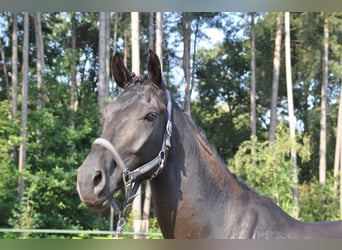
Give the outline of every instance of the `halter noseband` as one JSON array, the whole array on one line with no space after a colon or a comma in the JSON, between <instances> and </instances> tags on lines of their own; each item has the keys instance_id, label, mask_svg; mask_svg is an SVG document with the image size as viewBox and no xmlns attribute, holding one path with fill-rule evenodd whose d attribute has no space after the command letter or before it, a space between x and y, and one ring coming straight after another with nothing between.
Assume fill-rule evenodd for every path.
<instances>
[{"instance_id":1,"label":"halter noseband","mask_svg":"<svg viewBox=\"0 0 342 250\"><path fill-rule=\"evenodd\" d=\"M171 96L168 90L166 88L167 106L167 121L164 134L163 139L162 145L158 155L150 161L139 167L131 171L126 166L119 154L112 143L107 140L103 138L96 138L92 145L99 145L107 149L111 154L118 167L120 167L122 171L122 176L125 189L125 198L123 210L121 211L120 207L114 197L112 199L112 206L117 214L119 214L119 220L117 226L117 236L121 235L123 226L126 224L126 218L131 207L134 199L136 197L139 187L143 181L148 179L152 179L162 172L166 162L171 145L172 125L172 101Z\"/></svg>"}]
</instances>

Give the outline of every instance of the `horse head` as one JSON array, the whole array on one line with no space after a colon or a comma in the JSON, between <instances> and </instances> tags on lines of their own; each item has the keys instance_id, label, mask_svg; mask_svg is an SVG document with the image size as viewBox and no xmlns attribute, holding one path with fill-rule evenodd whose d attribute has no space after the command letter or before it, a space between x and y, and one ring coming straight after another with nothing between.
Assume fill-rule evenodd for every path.
<instances>
[{"instance_id":1,"label":"horse head","mask_svg":"<svg viewBox=\"0 0 342 250\"><path fill-rule=\"evenodd\" d=\"M158 173L165 159L170 142L170 126L171 99L163 83L160 62L158 56L150 50L148 62L148 76L136 76L128 71L118 54L113 57L112 64L112 69L115 80L120 87L124 89L121 95L113 102L104 108L103 115L103 127L101 137L94 142L90 152L83 163L77 170L77 189L81 200L90 208L97 210L103 210L113 204L115 191L125 187L127 196L132 199L136 190L135 184L145 179L149 179Z\"/></svg>"}]
</instances>

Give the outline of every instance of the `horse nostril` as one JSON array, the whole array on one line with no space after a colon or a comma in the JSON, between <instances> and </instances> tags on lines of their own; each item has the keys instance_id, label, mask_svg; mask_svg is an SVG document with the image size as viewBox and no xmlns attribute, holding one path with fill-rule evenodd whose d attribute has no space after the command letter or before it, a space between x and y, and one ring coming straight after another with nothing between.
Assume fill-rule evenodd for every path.
<instances>
[{"instance_id":1,"label":"horse nostril","mask_svg":"<svg viewBox=\"0 0 342 250\"><path fill-rule=\"evenodd\" d=\"M102 180L102 175L101 171L96 171L94 175L93 180L94 187L98 186Z\"/></svg>"},{"instance_id":2,"label":"horse nostril","mask_svg":"<svg viewBox=\"0 0 342 250\"><path fill-rule=\"evenodd\" d=\"M106 180L105 175L103 171L96 171L94 174L93 178L93 182L94 194L96 195L100 195L100 194L104 189L106 185Z\"/></svg>"}]
</instances>

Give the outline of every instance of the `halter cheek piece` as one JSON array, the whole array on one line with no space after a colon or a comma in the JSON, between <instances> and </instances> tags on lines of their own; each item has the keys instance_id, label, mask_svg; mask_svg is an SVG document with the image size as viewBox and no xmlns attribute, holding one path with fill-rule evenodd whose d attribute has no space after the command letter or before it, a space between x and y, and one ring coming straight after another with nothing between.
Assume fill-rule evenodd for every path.
<instances>
[{"instance_id":1,"label":"halter cheek piece","mask_svg":"<svg viewBox=\"0 0 342 250\"><path fill-rule=\"evenodd\" d=\"M171 117L172 115L172 101L171 96L168 90L166 88L167 106L167 121L163 138L161 149L159 153L155 158L141 166L131 171L126 166L119 154L112 143L107 140L103 138L96 138L92 145L99 145L103 147L108 150L111 154L118 167L120 167L122 171L122 176L125 189L125 198L123 210L121 211L120 207L115 198L113 197L111 202L112 206L117 214L119 214L119 220L117 226L117 236L122 235L122 229L126 223L126 218L131 207L134 199L137 195L137 192L143 180L152 179L161 173L165 165L171 145L172 125Z\"/></svg>"}]
</instances>

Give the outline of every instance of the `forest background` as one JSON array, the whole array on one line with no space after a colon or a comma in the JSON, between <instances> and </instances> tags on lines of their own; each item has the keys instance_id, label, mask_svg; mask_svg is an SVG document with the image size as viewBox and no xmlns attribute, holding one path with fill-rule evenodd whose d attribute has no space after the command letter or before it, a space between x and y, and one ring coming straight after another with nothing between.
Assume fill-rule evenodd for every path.
<instances>
[{"instance_id":1,"label":"forest background","mask_svg":"<svg viewBox=\"0 0 342 250\"><path fill-rule=\"evenodd\" d=\"M342 205L340 180L342 128L341 86L342 80L342 13L279 13L207 13L167 12L163 13L55 12L51 13L0 13L0 228L23 228L109 230L112 223L110 210L98 214L89 210L80 202L76 189L76 170L90 150L90 146L101 130L101 108L119 95L120 91L110 76L110 60L115 51L119 51L131 70L133 63L139 61L137 72L145 73L148 48L154 49L162 58L164 81L177 101L204 131L230 169L259 192L270 197L289 214L304 221L329 221L341 218ZM153 208L148 199L148 184L142 190L139 219L150 221L149 232L158 231ZM72 237L67 235L0 233L0 238L35 237ZM132 60L133 47L138 49L138 59ZM221 38L212 43L212 34Z\"/></svg>"}]
</instances>

